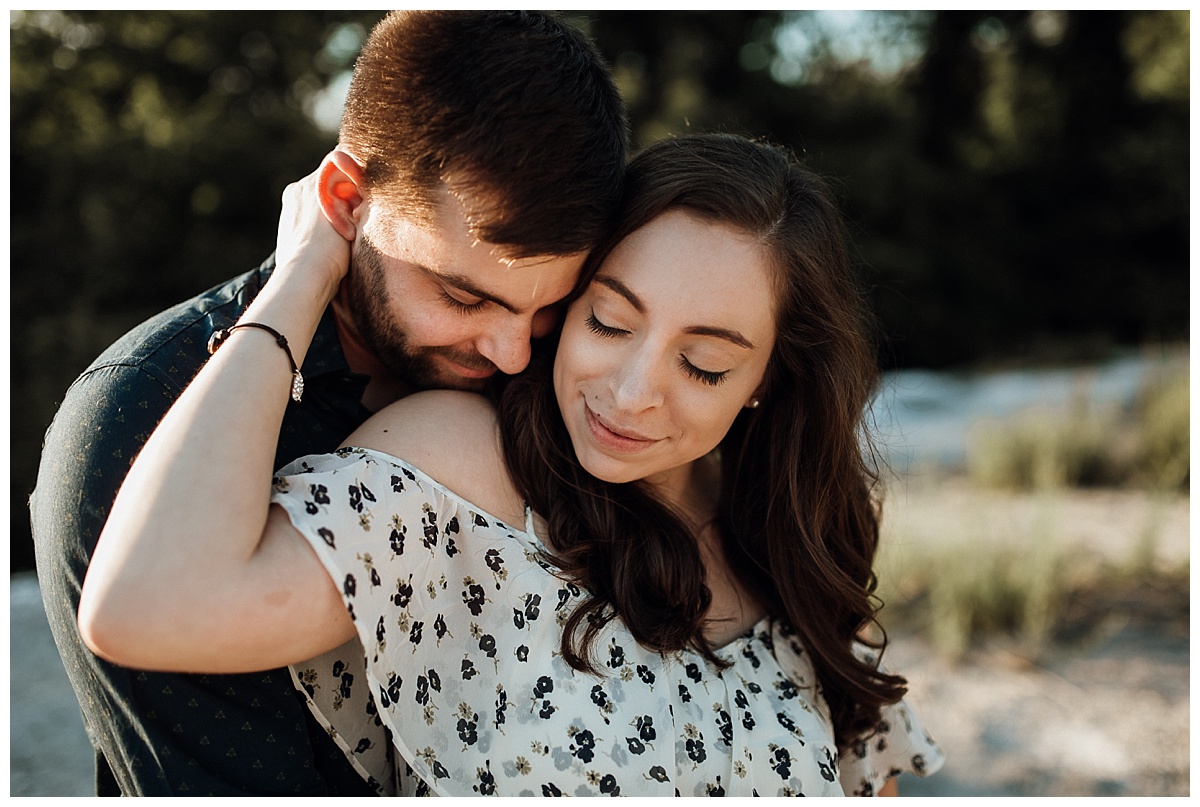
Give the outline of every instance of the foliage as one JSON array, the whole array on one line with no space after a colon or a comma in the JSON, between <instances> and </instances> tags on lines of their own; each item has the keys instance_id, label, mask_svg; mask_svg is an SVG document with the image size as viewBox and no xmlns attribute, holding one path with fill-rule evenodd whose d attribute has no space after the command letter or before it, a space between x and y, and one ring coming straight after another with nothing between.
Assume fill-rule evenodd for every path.
<instances>
[{"instance_id":1,"label":"foliage","mask_svg":"<svg viewBox=\"0 0 1200 807\"><path fill-rule=\"evenodd\" d=\"M1010 635L1038 648L1055 623L1064 600L1067 584L1065 558L1058 549L1049 519L1051 504L1043 501L1038 525L1021 540L992 533L992 525L980 524L978 532L956 534L952 537L914 535L912 529L898 533L895 524L886 522L879 560L880 596L887 605L886 616L891 625L898 623L918 628L927 635L939 651L952 658L961 658L981 636Z\"/></svg>"},{"instance_id":2,"label":"foliage","mask_svg":"<svg viewBox=\"0 0 1200 807\"><path fill-rule=\"evenodd\" d=\"M976 424L971 437L968 454L968 472L973 480L984 486L1027 490L1108 483L1127 476L1127 463L1119 463L1113 456L1112 440L1115 430L1116 418L1112 413L1092 414L1085 399L1078 399L1073 407L1065 412L1042 408L1026 412L1007 421L992 421Z\"/></svg>"},{"instance_id":3,"label":"foliage","mask_svg":"<svg viewBox=\"0 0 1200 807\"><path fill-rule=\"evenodd\" d=\"M934 367L1045 350L1076 352L1188 333L1188 12L874 12L858 17L778 11L570 12L595 37L629 102L637 144L689 129L721 129L763 135L790 147L837 184L847 212L856 255L881 321L883 364ZM286 183L311 171L336 139L313 115L335 99L365 31L382 12L14 11L10 17L11 219L12 393L13 567L29 566L26 499L33 486L41 436L68 384L106 345L146 316L256 264L272 249L279 195Z\"/></svg>"},{"instance_id":4,"label":"foliage","mask_svg":"<svg viewBox=\"0 0 1200 807\"><path fill-rule=\"evenodd\" d=\"M1190 485L1190 378L1188 373L1180 373L1149 385L1144 391L1136 415L1141 437L1136 458L1136 473L1140 480L1158 489L1186 491Z\"/></svg>"}]
</instances>

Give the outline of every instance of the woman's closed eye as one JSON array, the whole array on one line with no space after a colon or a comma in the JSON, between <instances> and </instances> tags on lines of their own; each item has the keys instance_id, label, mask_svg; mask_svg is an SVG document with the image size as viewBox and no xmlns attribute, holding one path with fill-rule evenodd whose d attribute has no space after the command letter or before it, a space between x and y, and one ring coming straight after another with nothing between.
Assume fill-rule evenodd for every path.
<instances>
[{"instance_id":1,"label":"woman's closed eye","mask_svg":"<svg viewBox=\"0 0 1200 807\"><path fill-rule=\"evenodd\" d=\"M678 358L678 366L692 379L710 386L715 386L724 381L729 371L713 371L705 370L693 364L682 352ZM594 310L585 318L585 324L588 329L599 336L607 338L615 338L628 335L629 331L608 325L599 320Z\"/></svg>"},{"instance_id":2,"label":"woman's closed eye","mask_svg":"<svg viewBox=\"0 0 1200 807\"><path fill-rule=\"evenodd\" d=\"M690 362L684 354L680 354L678 363L688 376L709 386L715 386L724 381L729 371L707 371L697 367Z\"/></svg>"},{"instance_id":3,"label":"woman's closed eye","mask_svg":"<svg viewBox=\"0 0 1200 807\"><path fill-rule=\"evenodd\" d=\"M603 323L597 318L594 309L585 320L586 327L594 333L600 336L607 337L615 337L628 334L628 331L610 326Z\"/></svg>"}]
</instances>

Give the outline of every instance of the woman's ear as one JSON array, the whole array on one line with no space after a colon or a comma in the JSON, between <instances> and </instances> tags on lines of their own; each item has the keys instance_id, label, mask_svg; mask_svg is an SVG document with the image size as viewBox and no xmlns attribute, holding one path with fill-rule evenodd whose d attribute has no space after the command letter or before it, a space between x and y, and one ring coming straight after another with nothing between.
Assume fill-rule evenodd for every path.
<instances>
[{"instance_id":1,"label":"woman's ear","mask_svg":"<svg viewBox=\"0 0 1200 807\"><path fill-rule=\"evenodd\" d=\"M356 160L344 150L336 149L326 156L319 170L318 194L322 211L335 230L347 240L353 242L357 235L359 221L365 199L363 170Z\"/></svg>"},{"instance_id":2,"label":"woman's ear","mask_svg":"<svg viewBox=\"0 0 1200 807\"><path fill-rule=\"evenodd\" d=\"M766 383L765 375L763 379L747 401L743 408L758 409L765 395Z\"/></svg>"}]
</instances>

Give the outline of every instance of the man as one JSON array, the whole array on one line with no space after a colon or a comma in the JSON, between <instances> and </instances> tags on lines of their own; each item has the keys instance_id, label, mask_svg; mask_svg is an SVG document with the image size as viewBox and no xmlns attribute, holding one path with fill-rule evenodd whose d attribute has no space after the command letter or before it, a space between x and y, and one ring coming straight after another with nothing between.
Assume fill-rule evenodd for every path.
<instances>
[{"instance_id":1,"label":"man","mask_svg":"<svg viewBox=\"0 0 1200 807\"><path fill-rule=\"evenodd\" d=\"M623 107L611 78L587 39L553 16L531 13L408 12L391 14L374 29L356 65L337 146L307 183L328 222L352 245L349 272L321 322L301 369L305 385L301 403L290 403L277 449L276 467L297 457L333 449L372 412L414 389L433 387L479 389L495 373L519 373L528 361L531 340L555 327L554 304L571 290L587 253L604 234L618 198L628 139ZM148 320L113 345L71 386L48 432L31 507L39 577L50 623L96 749L96 786L98 795L374 794L307 712L285 669L247 675L169 675L117 668L92 655L81 643L75 621L80 585L113 499L135 454L206 359L211 334L232 324L263 287L274 266L271 258L260 267ZM529 282L529 266L546 281Z\"/></svg>"}]
</instances>

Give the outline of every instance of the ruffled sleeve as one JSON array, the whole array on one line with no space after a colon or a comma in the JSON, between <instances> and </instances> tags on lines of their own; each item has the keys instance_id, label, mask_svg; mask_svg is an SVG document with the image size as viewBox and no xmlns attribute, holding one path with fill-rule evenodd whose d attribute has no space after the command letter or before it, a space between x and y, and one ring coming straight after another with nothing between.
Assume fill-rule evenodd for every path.
<instances>
[{"instance_id":1,"label":"ruffled sleeve","mask_svg":"<svg viewBox=\"0 0 1200 807\"><path fill-rule=\"evenodd\" d=\"M376 666L392 632L402 627L384 620L384 615L398 606L409 606L414 594L412 581L422 576L421 568L436 560L441 530L436 527L437 516L415 475L362 449L343 449L333 454L302 457L280 470L273 481L272 503L282 506L294 527L306 538L340 590L347 609L354 620L358 637L331 651L290 667L293 682L305 695L310 710L364 779L383 795L400 795L401 789L392 740L378 710L366 654L368 648Z\"/></svg>"},{"instance_id":2,"label":"ruffled sleeve","mask_svg":"<svg viewBox=\"0 0 1200 807\"><path fill-rule=\"evenodd\" d=\"M303 457L282 469L275 477L271 502L284 508L295 528L308 540L340 590L346 606L358 629L370 662L378 662L390 646L401 644L421 645L424 614L441 608L445 600L434 602L449 583L446 577L462 550L464 534L480 526L507 531L506 527L488 514L478 512L412 466L369 449L345 448L331 454Z\"/></svg>"},{"instance_id":3,"label":"ruffled sleeve","mask_svg":"<svg viewBox=\"0 0 1200 807\"><path fill-rule=\"evenodd\" d=\"M863 735L843 754L840 765L840 778L843 790L847 796L873 796L892 778L902 773L910 773L920 776L930 775L940 769L944 762L944 754L925 730L916 714L904 700L883 709L880 721L873 730Z\"/></svg>"},{"instance_id":4,"label":"ruffled sleeve","mask_svg":"<svg viewBox=\"0 0 1200 807\"><path fill-rule=\"evenodd\" d=\"M396 760L392 721L377 706L394 707L402 677L407 678L414 657L407 652L408 665L397 652L402 645L415 648L421 643L441 642L443 629L426 618L431 600L446 586L450 560L459 552L455 541L463 527L460 517L487 524L480 514L461 508L441 487L415 469L371 450L353 448L299 459L277 472L271 501L284 509L295 528L308 540L338 588L355 625L359 637L324 655L290 666L294 682L306 696L310 710L365 779L384 795L425 795L429 790L404 759Z\"/></svg>"}]
</instances>

